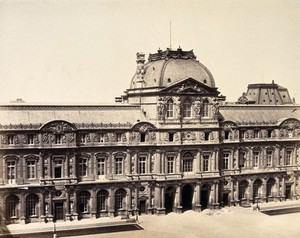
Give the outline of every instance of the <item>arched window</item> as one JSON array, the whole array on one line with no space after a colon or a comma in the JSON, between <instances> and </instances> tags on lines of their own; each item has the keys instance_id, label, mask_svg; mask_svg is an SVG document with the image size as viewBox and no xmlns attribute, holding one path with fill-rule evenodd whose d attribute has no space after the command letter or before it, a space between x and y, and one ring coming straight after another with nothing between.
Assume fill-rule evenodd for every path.
<instances>
[{"instance_id":1,"label":"arched window","mask_svg":"<svg viewBox=\"0 0 300 238\"><path fill-rule=\"evenodd\" d=\"M239 187L239 200L246 199L247 197L248 187L249 185L247 181L245 180L244 180L240 182Z\"/></svg>"},{"instance_id":2,"label":"arched window","mask_svg":"<svg viewBox=\"0 0 300 238\"><path fill-rule=\"evenodd\" d=\"M32 194L28 196L26 200L26 204L27 212L28 217L38 216L38 207L39 199L37 195L36 194Z\"/></svg>"},{"instance_id":3,"label":"arched window","mask_svg":"<svg viewBox=\"0 0 300 238\"><path fill-rule=\"evenodd\" d=\"M186 118L191 117L191 105L192 105L189 99L186 99L183 103L183 117Z\"/></svg>"},{"instance_id":4,"label":"arched window","mask_svg":"<svg viewBox=\"0 0 300 238\"><path fill-rule=\"evenodd\" d=\"M105 190L100 190L97 195L97 210L99 214L101 211L105 211L109 210L107 208L107 204L109 193Z\"/></svg>"},{"instance_id":5,"label":"arched window","mask_svg":"<svg viewBox=\"0 0 300 238\"><path fill-rule=\"evenodd\" d=\"M121 209L124 209L125 208L125 204L126 192L124 189L118 189L115 194L115 208L116 212Z\"/></svg>"},{"instance_id":6,"label":"arched window","mask_svg":"<svg viewBox=\"0 0 300 238\"><path fill-rule=\"evenodd\" d=\"M203 117L208 117L208 100L207 99L203 101Z\"/></svg>"},{"instance_id":7,"label":"arched window","mask_svg":"<svg viewBox=\"0 0 300 238\"><path fill-rule=\"evenodd\" d=\"M80 191L79 198L79 210L81 213L85 213L89 212L89 206L90 196L89 192L85 191L81 192Z\"/></svg>"},{"instance_id":8,"label":"arched window","mask_svg":"<svg viewBox=\"0 0 300 238\"><path fill-rule=\"evenodd\" d=\"M17 218L18 216L18 211L19 199L18 197L14 195L11 195L6 198L6 215L7 219L13 218Z\"/></svg>"},{"instance_id":9,"label":"arched window","mask_svg":"<svg viewBox=\"0 0 300 238\"><path fill-rule=\"evenodd\" d=\"M172 99L169 99L167 102L167 118L171 118L175 115L173 113L174 103Z\"/></svg>"}]
</instances>

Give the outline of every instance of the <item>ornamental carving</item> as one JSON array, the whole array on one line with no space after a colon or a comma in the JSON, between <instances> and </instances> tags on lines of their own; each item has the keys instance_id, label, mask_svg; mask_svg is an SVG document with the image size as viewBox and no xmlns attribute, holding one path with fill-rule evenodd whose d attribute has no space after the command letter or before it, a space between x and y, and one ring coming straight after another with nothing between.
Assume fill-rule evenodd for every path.
<instances>
[{"instance_id":1,"label":"ornamental carving","mask_svg":"<svg viewBox=\"0 0 300 238\"><path fill-rule=\"evenodd\" d=\"M127 138L125 133L123 133L121 137L122 137L122 141L125 142L127 141Z\"/></svg>"},{"instance_id":2,"label":"ornamental carving","mask_svg":"<svg viewBox=\"0 0 300 238\"><path fill-rule=\"evenodd\" d=\"M195 140L196 138L196 136L194 132L183 132L183 140L189 140L187 141L191 140Z\"/></svg>"},{"instance_id":3,"label":"ornamental carving","mask_svg":"<svg viewBox=\"0 0 300 238\"><path fill-rule=\"evenodd\" d=\"M177 97L175 103L175 108L176 114L179 119L181 118L181 98L179 97Z\"/></svg>"},{"instance_id":4,"label":"ornamental carving","mask_svg":"<svg viewBox=\"0 0 300 238\"><path fill-rule=\"evenodd\" d=\"M157 113L158 119L163 120L165 116L165 104L164 99L163 97L159 97L158 99L157 106Z\"/></svg>"},{"instance_id":5,"label":"ornamental carving","mask_svg":"<svg viewBox=\"0 0 300 238\"><path fill-rule=\"evenodd\" d=\"M69 123L63 122L53 122L48 124L41 129L44 131L50 131L56 134L61 134L68 131L74 131L74 129Z\"/></svg>"},{"instance_id":6,"label":"ornamental carving","mask_svg":"<svg viewBox=\"0 0 300 238\"><path fill-rule=\"evenodd\" d=\"M229 131L236 128L236 125L234 123L230 122L226 122L222 124L223 130L228 131Z\"/></svg>"},{"instance_id":7,"label":"ornamental carving","mask_svg":"<svg viewBox=\"0 0 300 238\"><path fill-rule=\"evenodd\" d=\"M8 136L6 135L2 135L2 144L8 144Z\"/></svg>"},{"instance_id":8,"label":"ornamental carving","mask_svg":"<svg viewBox=\"0 0 300 238\"><path fill-rule=\"evenodd\" d=\"M219 111L219 104L217 98L215 98L213 99L212 112L212 116L214 117L218 117Z\"/></svg>"},{"instance_id":9,"label":"ornamental carving","mask_svg":"<svg viewBox=\"0 0 300 238\"><path fill-rule=\"evenodd\" d=\"M66 135L68 139L69 144L70 143L74 142L75 138L75 133L67 133Z\"/></svg>"},{"instance_id":10,"label":"ornamental carving","mask_svg":"<svg viewBox=\"0 0 300 238\"><path fill-rule=\"evenodd\" d=\"M290 130L297 129L295 128L300 128L300 122L297 120L293 119L289 119L285 121L281 124L282 127L287 129Z\"/></svg>"},{"instance_id":11,"label":"ornamental carving","mask_svg":"<svg viewBox=\"0 0 300 238\"><path fill-rule=\"evenodd\" d=\"M195 116L196 118L200 118L201 112L202 103L199 97L198 96L195 100L194 104L194 108Z\"/></svg>"}]
</instances>

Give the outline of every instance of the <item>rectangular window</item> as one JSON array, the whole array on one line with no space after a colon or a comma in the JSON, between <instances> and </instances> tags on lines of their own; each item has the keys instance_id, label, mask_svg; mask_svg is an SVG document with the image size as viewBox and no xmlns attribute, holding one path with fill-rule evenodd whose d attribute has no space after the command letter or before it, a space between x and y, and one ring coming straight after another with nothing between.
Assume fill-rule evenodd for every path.
<instances>
[{"instance_id":1,"label":"rectangular window","mask_svg":"<svg viewBox=\"0 0 300 238\"><path fill-rule=\"evenodd\" d=\"M34 143L34 135L29 135L27 136L28 140L28 144L30 145L33 145Z\"/></svg>"},{"instance_id":2,"label":"rectangular window","mask_svg":"<svg viewBox=\"0 0 300 238\"><path fill-rule=\"evenodd\" d=\"M169 174L173 174L174 172L174 156L168 156L167 159L167 173Z\"/></svg>"},{"instance_id":3,"label":"rectangular window","mask_svg":"<svg viewBox=\"0 0 300 238\"><path fill-rule=\"evenodd\" d=\"M87 163L88 163L87 159L79 159L79 175L83 177L86 176L87 176L87 167L88 169Z\"/></svg>"},{"instance_id":4,"label":"rectangular window","mask_svg":"<svg viewBox=\"0 0 300 238\"><path fill-rule=\"evenodd\" d=\"M16 175L16 162L14 161L8 161L7 164L7 175L8 183L15 183Z\"/></svg>"},{"instance_id":5,"label":"rectangular window","mask_svg":"<svg viewBox=\"0 0 300 238\"><path fill-rule=\"evenodd\" d=\"M193 170L193 159L191 158L189 159L183 159L183 172L192 172Z\"/></svg>"},{"instance_id":6,"label":"rectangular window","mask_svg":"<svg viewBox=\"0 0 300 238\"><path fill-rule=\"evenodd\" d=\"M97 161L97 174L98 176L105 175L105 158L99 158Z\"/></svg>"},{"instance_id":7,"label":"rectangular window","mask_svg":"<svg viewBox=\"0 0 300 238\"><path fill-rule=\"evenodd\" d=\"M144 133L140 133L140 142L145 142L146 140L146 134Z\"/></svg>"},{"instance_id":8,"label":"rectangular window","mask_svg":"<svg viewBox=\"0 0 300 238\"><path fill-rule=\"evenodd\" d=\"M174 133L172 132L170 132L168 133L169 137L169 142L173 142L174 140Z\"/></svg>"},{"instance_id":9,"label":"rectangular window","mask_svg":"<svg viewBox=\"0 0 300 238\"><path fill-rule=\"evenodd\" d=\"M253 165L254 167L258 167L259 165L259 151L258 153L257 151L253 153Z\"/></svg>"},{"instance_id":10,"label":"rectangular window","mask_svg":"<svg viewBox=\"0 0 300 238\"><path fill-rule=\"evenodd\" d=\"M62 178L63 176L62 174L63 170L62 165L63 167L63 161L61 160L54 160L54 178Z\"/></svg>"},{"instance_id":11,"label":"rectangular window","mask_svg":"<svg viewBox=\"0 0 300 238\"><path fill-rule=\"evenodd\" d=\"M292 157L292 151L288 150L290 151L286 151L286 165L291 165Z\"/></svg>"},{"instance_id":12,"label":"rectangular window","mask_svg":"<svg viewBox=\"0 0 300 238\"><path fill-rule=\"evenodd\" d=\"M14 137L16 136L12 135L8 135L8 145L14 145Z\"/></svg>"},{"instance_id":13,"label":"rectangular window","mask_svg":"<svg viewBox=\"0 0 300 238\"><path fill-rule=\"evenodd\" d=\"M224 139L227 140L229 139L229 131L225 131L224 134Z\"/></svg>"},{"instance_id":14,"label":"rectangular window","mask_svg":"<svg viewBox=\"0 0 300 238\"><path fill-rule=\"evenodd\" d=\"M55 144L62 144L62 135L55 135Z\"/></svg>"},{"instance_id":15,"label":"rectangular window","mask_svg":"<svg viewBox=\"0 0 300 238\"><path fill-rule=\"evenodd\" d=\"M229 153L223 153L223 169L229 169Z\"/></svg>"},{"instance_id":16,"label":"rectangular window","mask_svg":"<svg viewBox=\"0 0 300 238\"><path fill-rule=\"evenodd\" d=\"M122 175L123 173L123 158L116 158L115 161L115 171L116 175Z\"/></svg>"},{"instance_id":17,"label":"rectangular window","mask_svg":"<svg viewBox=\"0 0 300 238\"><path fill-rule=\"evenodd\" d=\"M30 179L35 179L36 177L36 161L27 161L27 178Z\"/></svg>"},{"instance_id":18,"label":"rectangular window","mask_svg":"<svg viewBox=\"0 0 300 238\"><path fill-rule=\"evenodd\" d=\"M272 136L273 130L268 130L268 138L271 138Z\"/></svg>"},{"instance_id":19,"label":"rectangular window","mask_svg":"<svg viewBox=\"0 0 300 238\"><path fill-rule=\"evenodd\" d=\"M267 151L267 165L268 167L272 166L273 155L272 151Z\"/></svg>"},{"instance_id":20,"label":"rectangular window","mask_svg":"<svg viewBox=\"0 0 300 238\"><path fill-rule=\"evenodd\" d=\"M203 171L205 172L209 170L209 155L203 155Z\"/></svg>"},{"instance_id":21,"label":"rectangular window","mask_svg":"<svg viewBox=\"0 0 300 238\"><path fill-rule=\"evenodd\" d=\"M146 172L146 157L139 157L139 166L138 168L139 174L145 174Z\"/></svg>"},{"instance_id":22,"label":"rectangular window","mask_svg":"<svg viewBox=\"0 0 300 238\"><path fill-rule=\"evenodd\" d=\"M85 144L87 141L87 134L80 134L80 143Z\"/></svg>"},{"instance_id":23,"label":"rectangular window","mask_svg":"<svg viewBox=\"0 0 300 238\"><path fill-rule=\"evenodd\" d=\"M117 142L122 142L122 133L118 133L117 132L116 137Z\"/></svg>"},{"instance_id":24,"label":"rectangular window","mask_svg":"<svg viewBox=\"0 0 300 238\"><path fill-rule=\"evenodd\" d=\"M205 141L207 141L209 140L209 138L210 133L209 132L205 132L204 136L205 138L204 137Z\"/></svg>"}]
</instances>

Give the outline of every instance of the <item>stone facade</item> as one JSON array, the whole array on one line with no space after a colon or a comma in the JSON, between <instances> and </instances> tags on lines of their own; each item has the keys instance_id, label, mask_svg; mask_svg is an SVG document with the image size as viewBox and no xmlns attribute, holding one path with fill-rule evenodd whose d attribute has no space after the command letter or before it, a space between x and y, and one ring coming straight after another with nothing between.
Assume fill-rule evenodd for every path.
<instances>
[{"instance_id":1,"label":"stone facade","mask_svg":"<svg viewBox=\"0 0 300 238\"><path fill-rule=\"evenodd\" d=\"M138 53L137 70L130 87L121 98L123 102L112 105L31 105L24 103L0 106L0 207L4 212L1 220L8 223L50 222L56 220L69 221L88 218L98 219L108 216L119 216L126 217L137 212L141 214L165 214L172 211L179 212L191 209L199 212L204 209L235 205L248 206L257 202L281 201L299 198L300 154L300 107L294 104L277 106L271 105L244 105L225 103L225 97L218 93L212 74L198 61L192 51L185 52L179 49L175 51L169 50L150 55L149 62L145 64L144 54Z\"/></svg>"}]
</instances>

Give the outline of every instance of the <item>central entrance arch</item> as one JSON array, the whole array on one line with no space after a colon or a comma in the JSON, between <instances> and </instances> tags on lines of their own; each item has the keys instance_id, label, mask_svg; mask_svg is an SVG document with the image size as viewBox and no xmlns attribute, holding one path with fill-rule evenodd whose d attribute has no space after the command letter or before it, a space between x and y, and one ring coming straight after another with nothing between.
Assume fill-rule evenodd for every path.
<instances>
[{"instance_id":1,"label":"central entrance arch","mask_svg":"<svg viewBox=\"0 0 300 238\"><path fill-rule=\"evenodd\" d=\"M182 195L181 199L182 203L182 207L183 211L190 210L192 209L193 192L193 189L191 185L189 184L187 184L183 186L181 195Z\"/></svg>"},{"instance_id":2,"label":"central entrance arch","mask_svg":"<svg viewBox=\"0 0 300 238\"><path fill-rule=\"evenodd\" d=\"M174 201L176 192L175 188L172 187L168 187L165 192L165 202L164 206L166 210L166 213L169 213L173 211Z\"/></svg>"}]
</instances>

